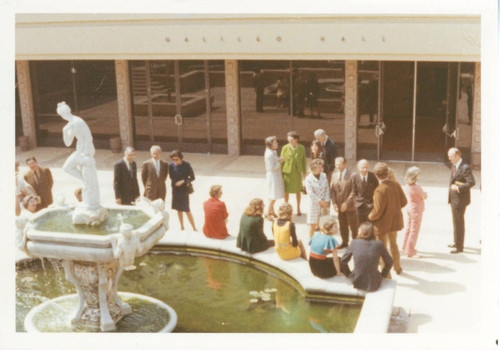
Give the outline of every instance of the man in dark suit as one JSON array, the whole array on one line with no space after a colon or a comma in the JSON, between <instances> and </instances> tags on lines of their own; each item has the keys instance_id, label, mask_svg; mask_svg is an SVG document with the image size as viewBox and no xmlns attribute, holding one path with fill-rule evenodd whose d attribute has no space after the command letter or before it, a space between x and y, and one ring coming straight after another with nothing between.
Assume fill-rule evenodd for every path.
<instances>
[{"instance_id":1,"label":"man in dark suit","mask_svg":"<svg viewBox=\"0 0 500 350\"><path fill-rule=\"evenodd\" d=\"M34 156L27 159L26 162L30 170L24 175L24 180L36 191L36 195L40 197L40 202L37 206L37 211L47 207L53 203L52 191L53 181L52 175L50 169L39 166L35 157Z\"/></svg>"},{"instance_id":2,"label":"man in dark suit","mask_svg":"<svg viewBox=\"0 0 500 350\"><path fill-rule=\"evenodd\" d=\"M454 254L463 252L464 244L465 227L464 218L466 208L470 203L470 188L476 184L470 166L464 162L461 156L461 151L457 148L454 147L449 149L448 153L448 157L452 165L452 171L450 179L450 185L448 198L448 202L451 206L454 230L454 243L449 245L450 248L455 248L449 253Z\"/></svg>"},{"instance_id":3,"label":"man in dark suit","mask_svg":"<svg viewBox=\"0 0 500 350\"><path fill-rule=\"evenodd\" d=\"M358 228L364 222L368 221L368 215L373 207L373 193L378 185L378 181L373 172L368 171L368 160L363 159L358 162L358 173L353 174L351 177L351 190L350 199L353 200L357 211L357 216Z\"/></svg>"},{"instance_id":4,"label":"man in dark suit","mask_svg":"<svg viewBox=\"0 0 500 350\"><path fill-rule=\"evenodd\" d=\"M160 160L162 151L159 145L153 145L150 150L152 157L152 159L145 161L142 166L141 176L144 187L144 197L153 200L160 198L165 200L166 194L166 185L165 183L168 176L168 164Z\"/></svg>"},{"instance_id":5,"label":"man in dark suit","mask_svg":"<svg viewBox=\"0 0 500 350\"><path fill-rule=\"evenodd\" d=\"M323 148L323 152L325 156L325 160L324 171L330 184L331 179L335 166L335 160L337 155L336 146L334 142L326 133L323 129L317 129L314 133L315 139L321 143Z\"/></svg>"},{"instance_id":6,"label":"man in dark suit","mask_svg":"<svg viewBox=\"0 0 500 350\"><path fill-rule=\"evenodd\" d=\"M330 190L332 202L334 209L338 214L340 230L340 234L342 238L342 243L339 247L339 249L347 247L349 242L349 227L351 230L352 239L356 238L358 228L356 210L353 198L349 198L352 188L351 179L352 173L346 168L346 161L344 157L337 157L335 160L335 167L336 169L332 176L330 184Z\"/></svg>"},{"instance_id":7,"label":"man in dark suit","mask_svg":"<svg viewBox=\"0 0 500 350\"><path fill-rule=\"evenodd\" d=\"M137 169L136 162L134 161L136 154L135 149L131 147L126 147L123 158L114 164L114 185L115 199L117 204L126 205L131 205L139 195L139 188L137 178Z\"/></svg>"},{"instance_id":8,"label":"man in dark suit","mask_svg":"<svg viewBox=\"0 0 500 350\"><path fill-rule=\"evenodd\" d=\"M404 226L402 209L407 203L407 199L400 185L397 181L392 181L388 179L389 171L388 165L382 162L378 162L374 167L374 173L380 183L374 192L373 199L373 208L367 217L374 224L376 238L382 241L387 248L388 242L390 246L390 251L393 261L393 265L395 272L399 275L402 271L400 264L400 256L397 244L397 231L401 230Z\"/></svg>"}]
</instances>

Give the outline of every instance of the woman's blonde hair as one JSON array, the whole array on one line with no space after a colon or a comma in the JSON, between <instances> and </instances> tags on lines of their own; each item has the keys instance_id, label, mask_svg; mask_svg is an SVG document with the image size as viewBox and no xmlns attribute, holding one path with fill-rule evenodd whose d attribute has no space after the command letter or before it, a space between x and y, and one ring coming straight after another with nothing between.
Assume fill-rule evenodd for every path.
<instances>
[{"instance_id":1,"label":"woman's blonde hair","mask_svg":"<svg viewBox=\"0 0 500 350\"><path fill-rule=\"evenodd\" d=\"M215 198L217 198L221 192L222 188L222 186L220 185L211 185L209 193L210 197Z\"/></svg>"},{"instance_id":2,"label":"woman's blonde hair","mask_svg":"<svg viewBox=\"0 0 500 350\"><path fill-rule=\"evenodd\" d=\"M285 202L280 205L278 209L278 218L281 219L289 221L292 219L293 213L293 208L291 204Z\"/></svg>"},{"instance_id":3,"label":"woman's blonde hair","mask_svg":"<svg viewBox=\"0 0 500 350\"><path fill-rule=\"evenodd\" d=\"M320 217L319 223L320 229L329 235L333 235L337 233L338 231L338 225L337 221L333 216L329 215L325 215L325 216Z\"/></svg>"},{"instance_id":4,"label":"woman's blonde hair","mask_svg":"<svg viewBox=\"0 0 500 350\"><path fill-rule=\"evenodd\" d=\"M244 212L244 214L248 215L249 216L262 216L264 209L264 204L263 200L259 198L256 198L251 200L249 204L246 208Z\"/></svg>"},{"instance_id":5,"label":"woman's blonde hair","mask_svg":"<svg viewBox=\"0 0 500 350\"><path fill-rule=\"evenodd\" d=\"M419 168L415 166L409 168L408 169L405 175L405 182L408 184L412 184L416 183L417 179L421 172Z\"/></svg>"}]
</instances>

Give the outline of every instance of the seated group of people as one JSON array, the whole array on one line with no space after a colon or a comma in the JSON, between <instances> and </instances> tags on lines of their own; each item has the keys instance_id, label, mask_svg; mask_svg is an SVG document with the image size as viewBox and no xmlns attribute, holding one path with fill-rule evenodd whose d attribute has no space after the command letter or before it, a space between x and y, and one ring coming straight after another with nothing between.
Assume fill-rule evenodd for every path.
<instances>
[{"instance_id":1,"label":"seated group of people","mask_svg":"<svg viewBox=\"0 0 500 350\"><path fill-rule=\"evenodd\" d=\"M262 199L251 199L241 218L239 232L237 238L237 247L244 251L251 253L262 252L273 246L280 259L290 260L300 257L308 261L312 273L316 276L322 278L327 278L344 275L352 278L354 287L362 290L373 291L378 289L382 281L388 274L393 264L393 260L382 242L375 239L373 225L368 222L362 224L359 228L357 239L352 240L341 258L336 254L340 246L334 237L338 232L338 222L333 216L324 216L320 218L319 227L309 241L310 251L308 260L303 243L297 238L296 227L292 220L293 216L293 207L288 203L283 203L279 206L277 219L273 221L272 230L274 240L268 240L264 232L264 203ZM228 214L225 204L220 199L222 195L222 185L213 185L210 190L210 199L204 203L205 221L203 232L209 238L223 239L229 236L226 225ZM354 257L354 269L352 273L348 265L350 258ZM380 258L384 261L382 273L378 269Z\"/></svg>"}]
</instances>

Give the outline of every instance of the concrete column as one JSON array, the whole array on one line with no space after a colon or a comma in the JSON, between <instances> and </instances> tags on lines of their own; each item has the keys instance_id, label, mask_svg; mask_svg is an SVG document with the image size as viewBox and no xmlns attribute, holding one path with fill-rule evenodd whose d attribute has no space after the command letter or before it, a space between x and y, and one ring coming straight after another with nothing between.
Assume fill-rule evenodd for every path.
<instances>
[{"instance_id":1,"label":"concrete column","mask_svg":"<svg viewBox=\"0 0 500 350\"><path fill-rule=\"evenodd\" d=\"M119 120L119 126L122 149L128 146L133 147L134 143L133 136L133 122L129 76L129 70L128 61L124 60L115 60L115 69L117 93L118 112Z\"/></svg>"},{"instance_id":2,"label":"concrete column","mask_svg":"<svg viewBox=\"0 0 500 350\"><path fill-rule=\"evenodd\" d=\"M345 135L344 144L345 151L344 155L347 161L351 161L352 162L357 160L357 93L357 82L358 80L357 61L350 60L345 62Z\"/></svg>"},{"instance_id":3,"label":"concrete column","mask_svg":"<svg viewBox=\"0 0 500 350\"><path fill-rule=\"evenodd\" d=\"M473 116L472 123L472 133L471 156L471 165L476 168L480 168L481 164L481 63L475 63L475 71L473 99L473 107L472 112Z\"/></svg>"},{"instance_id":4,"label":"concrete column","mask_svg":"<svg viewBox=\"0 0 500 350\"><path fill-rule=\"evenodd\" d=\"M232 155L237 156L241 154L241 149L240 116L239 82L239 77L238 60L225 60L225 74L226 96L227 133L228 151L228 155Z\"/></svg>"},{"instance_id":5,"label":"concrete column","mask_svg":"<svg viewBox=\"0 0 500 350\"><path fill-rule=\"evenodd\" d=\"M31 82L29 61L16 61L19 95L23 131L23 135L30 137L30 148L33 148L37 146L37 142L36 125Z\"/></svg>"}]
</instances>

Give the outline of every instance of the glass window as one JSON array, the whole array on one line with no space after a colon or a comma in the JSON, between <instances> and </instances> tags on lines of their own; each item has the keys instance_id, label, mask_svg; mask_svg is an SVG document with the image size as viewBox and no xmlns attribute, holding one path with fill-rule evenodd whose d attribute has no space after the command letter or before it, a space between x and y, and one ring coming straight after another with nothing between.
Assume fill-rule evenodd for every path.
<instances>
[{"instance_id":1,"label":"glass window","mask_svg":"<svg viewBox=\"0 0 500 350\"><path fill-rule=\"evenodd\" d=\"M94 143L97 148L109 148L109 137L119 136L119 128L116 89L116 82L114 61L32 61L31 66L34 101L37 125L38 141L41 146L63 146L61 131L66 122L56 113L57 102L65 101L72 109L73 114L77 115L86 121L93 135Z\"/></svg>"},{"instance_id":2,"label":"glass window","mask_svg":"<svg viewBox=\"0 0 500 350\"><path fill-rule=\"evenodd\" d=\"M358 125L357 153L358 159L377 159L377 152L378 140L376 132L376 126L379 120L379 95L380 61L358 61L358 117L357 121Z\"/></svg>"},{"instance_id":3,"label":"glass window","mask_svg":"<svg viewBox=\"0 0 500 350\"><path fill-rule=\"evenodd\" d=\"M290 104L290 61L240 61L240 86L242 145L242 154L263 154L265 148L264 141L267 136L276 136L280 145L285 145L287 139L286 134L291 129Z\"/></svg>"},{"instance_id":4,"label":"glass window","mask_svg":"<svg viewBox=\"0 0 500 350\"><path fill-rule=\"evenodd\" d=\"M337 144L337 155L344 155L345 129L344 101L345 97L345 61L292 61L292 95L293 129L298 131L308 151L310 142L314 139L313 132L320 128L326 131L327 135Z\"/></svg>"}]
</instances>

